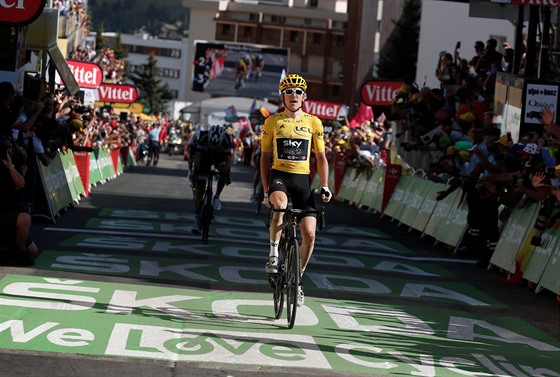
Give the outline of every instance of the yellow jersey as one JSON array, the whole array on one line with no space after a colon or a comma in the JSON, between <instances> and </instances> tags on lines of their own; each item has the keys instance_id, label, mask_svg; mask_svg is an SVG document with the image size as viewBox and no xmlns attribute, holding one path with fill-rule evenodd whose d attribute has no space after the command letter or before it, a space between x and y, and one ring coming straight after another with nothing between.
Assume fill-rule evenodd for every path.
<instances>
[{"instance_id":1,"label":"yellow jersey","mask_svg":"<svg viewBox=\"0 0 560 377\"><path fill-rule=\"evenodd\" d=\"M310 174L310 165L309 161L312 147L315 153L323 153L325 149L324 139L323 135L324 131L321 120L315 116L305 113L296 119L289 118L283 113L271 115L265 121L262 131L261 148L263 152L273 153L273 162L272 169L297 174Z\"/></svg>"}]
</instances>

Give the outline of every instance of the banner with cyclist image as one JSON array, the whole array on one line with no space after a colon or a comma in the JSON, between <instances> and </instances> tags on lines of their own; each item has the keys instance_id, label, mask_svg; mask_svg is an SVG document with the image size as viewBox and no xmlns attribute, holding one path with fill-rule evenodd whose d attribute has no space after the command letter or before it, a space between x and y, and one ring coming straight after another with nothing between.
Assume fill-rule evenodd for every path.
<instances>
[{"instance_id":1,"label":"banner with cyclist image","mask_svg":"<svg viewBox=\"0 0 560 377\"><path fill-rule=\"evenodd\" d=\"M279 98L278 86L282 72L288 70L289 52L288 48L279 48L261 45L202 41L198 40L193 43L195 52L192 85L193 91L222 96L243 96L255 98Z\"/></svg>"}]
</instances>

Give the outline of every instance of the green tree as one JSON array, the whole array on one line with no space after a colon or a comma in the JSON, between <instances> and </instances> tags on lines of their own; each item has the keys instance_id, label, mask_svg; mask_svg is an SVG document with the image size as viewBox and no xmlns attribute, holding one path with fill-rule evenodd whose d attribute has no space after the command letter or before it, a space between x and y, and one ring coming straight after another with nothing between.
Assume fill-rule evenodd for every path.
<instances>
[{"instance_id":1,"label":"green tree","mask_svg":"<svg viewBox=\"0 0 560 377\"><path fill-rule=\"evenodd\" d=\"M159 71L157 64L157 60L153 54L150 54L148 58L148 62L135 72L130 72L129 77L140 92L139 102L150 109L150 113L159 112L164 112L167 102L173 99L172 93L168 89L167 85L162 85L161 80L156 77Z\"/></svg>"},{"instance_id":2,"label":"green tree","mask_svg":"<svg viewBox=\"0 0 560 377\"><path fill-rule=\"evenodd\" d=\"M127 57L128 57L128 52L124 46L122 44L121 37L121 33L118 33L115 44L114 48L115 58L118 59L123 59Z\"/></svg>"},{"instance_id":3,"label":"green tree","mask_svg":"<svg viewBox=\"0 0 560 377\"><path fill-rule=\"evenodd\" d=\"M100 24L99 28L97 29L96 38L96 43L95 47L96 51L100 51L107 47L107 42L104 36L103 37L104 29L104 25Z\"/></svg>"},{"instance_id":4,"label":"green tree","mask_svg":"<svg viewBox=\"0 0 560 377\"><path fill-rule=\"evenodd\" d=\"M379 62L377 66L377 74L379 78L386 79L402 79L406 82L411 82L415 80L418 52L422 0L403 0L403 13L398 21L393 20L395 27L380 53Z\"/></svg>"}]
</instances>

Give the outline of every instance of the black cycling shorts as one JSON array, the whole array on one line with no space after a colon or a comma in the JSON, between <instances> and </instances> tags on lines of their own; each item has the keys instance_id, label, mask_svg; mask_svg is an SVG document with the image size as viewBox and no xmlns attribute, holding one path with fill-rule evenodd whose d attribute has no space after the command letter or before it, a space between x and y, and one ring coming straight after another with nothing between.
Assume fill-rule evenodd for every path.
<instances>
[{"instance_id":1,"label":"black cycling shorts","mask_svg":"<svg viewBox=\"0 0 560 377\"><path fill-rule=\"evenodd\" d=\"M310 187L309 180L310 178L308 174L294 174L272 169L270 174L269 189L268 193L269 195L276 191L282 191L291 199L293 208L307 210L316 209L314 198ZM305 215L302 217L309 216L317 217L314 213L304 214Z\"/></svg>"}]
</instances>

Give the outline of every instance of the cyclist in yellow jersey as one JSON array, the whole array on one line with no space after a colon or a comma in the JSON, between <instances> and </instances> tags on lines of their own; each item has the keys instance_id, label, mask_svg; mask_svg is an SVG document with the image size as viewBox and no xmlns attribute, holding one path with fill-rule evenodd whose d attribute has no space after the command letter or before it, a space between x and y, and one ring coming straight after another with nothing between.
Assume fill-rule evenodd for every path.
<instances>
[{"instance_id":1,"label":"cyclist in yellow jersey","mask_svg":"<svg viewBox=\"0 0 560 377\"><path fill-rule=\"evenodd\" d=\"M278 209L285 209L288 204L288 194L291 199L293 208L302 209L315 209L314 199L310 186L310 156L313 149L317 162L317 169L322 187L321 194L323 202L329 202L332 196L328 186L328 164L325 153L322 122L316 117L302 111L303 102L306 98L307 85L304 79L296 74L289 74L283 78L279 86L284 112L267 117L262 130L261 147L261 177L265 194L264 203ZM317 220L315 214L304 214L300 223L300 232L302 237L301 252L302 274L305 269L313 252ZM264 270L270 274L278 274L278 246L281 233L282 213L275 213L270 228L270 248L269 257ZM299 286L297 306L302 306L304 301L303 289Z\"/></svg>"}]
</instances>

